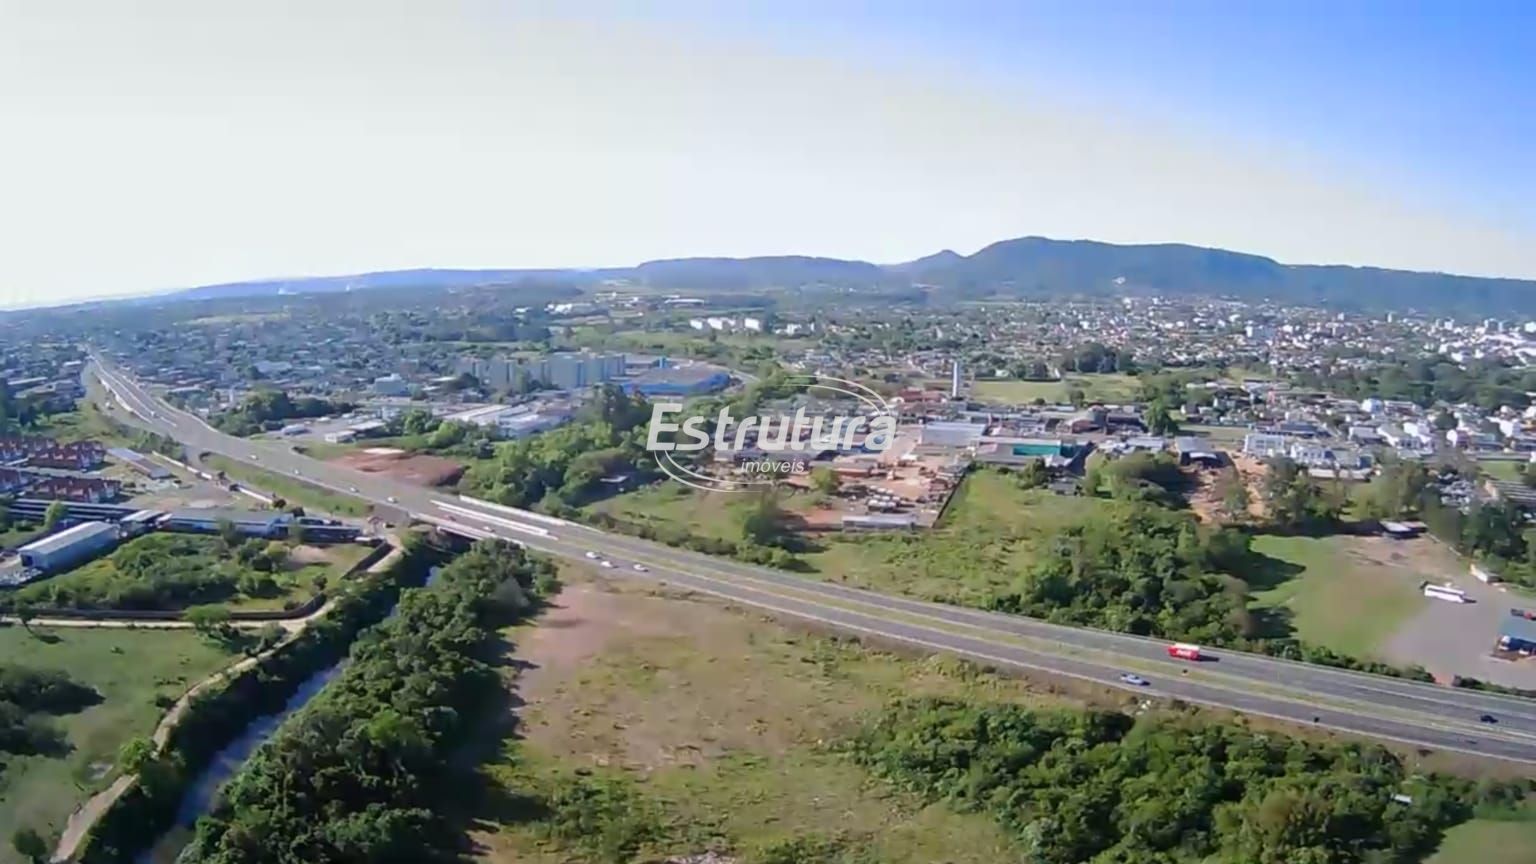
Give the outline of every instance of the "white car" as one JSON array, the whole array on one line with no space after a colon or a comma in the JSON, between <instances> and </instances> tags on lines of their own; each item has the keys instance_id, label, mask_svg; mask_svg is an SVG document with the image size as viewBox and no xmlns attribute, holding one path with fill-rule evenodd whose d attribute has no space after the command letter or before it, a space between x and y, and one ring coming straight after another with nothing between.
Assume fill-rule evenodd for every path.
<instances>
[{"instance_id":1,"label":"white car","mask_svg":"<svg viewBox=\"0 0 1536 864\"><path fill-rule=\"evenodd\" d=\"M296 467L295 469L292 469L292 473L297 476L301 473Z\"/></svg>"},{"instance_id":2,"label":"white car","mask_svg":"<svg viewBox=\"0 0 1536 864\"><path fill-rule=\"evenodd\" d=\"M1130 673L1125 673L1120 676L1120 680L1125 683L1135 686L1146 686L1150 683L1145 679L1137 675Z\"/></svg>"},{"instance_id":3,"label":"white car","mask_svg":"<svg viewBox=\"0 0 1536 864\"><path fill-rule=\"evenodd\" d=\"M642 572L648 572L648 568L644 565L639 563L634 563L632 566L635 571Z\"/></svg>"},{"instance_id":4,"label":"white car","mask_svg":"<svg viewBox=\"0 0 1536 864\"><path fill-rule=\"evenodd\" d=\"M590 560L595 560L599 558L599 555L594 551L589 551L585 552L585 557Z\"/></svg>"},{"instance_id":5,"label":"white car","mask_svg":"<svg viewBox=\"0 0 1536 864\"><path fill-rule=\"evenodd\" d=\"M397 497L393 496L387 496L386 501L389 503L394 504L398 503Z\"/></svg>"},{"instance_id":6,"label":"white car","mask_svg":"<svg viewBox=\"0 0 1536 864\"><path fill-rule=\"evenodd\" d=\"M350 492L356 493L359 491L357 487L353 486L349 486L348 488Z\"/></svg>"},{"instance_id":7,"label":"white car","mask_svg":"<svg viewBox=\"0 0 1536 864\"><path fill-rule=\"evenodd\" d=\"M611 569L615 566L611 561L605 559L600 562L600 566L604 568Z\"/></svg>"}]
</instances>

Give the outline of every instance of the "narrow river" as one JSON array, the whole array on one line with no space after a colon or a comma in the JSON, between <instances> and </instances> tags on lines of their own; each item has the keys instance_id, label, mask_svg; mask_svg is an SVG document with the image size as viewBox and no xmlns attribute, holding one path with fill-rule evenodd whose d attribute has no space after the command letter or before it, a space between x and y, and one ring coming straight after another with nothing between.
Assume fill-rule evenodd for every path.
<instances>
[{"instance_id":1,"label":"narrow river","mask_svg":"<svg viewBox=\"0 0 1536 864\"><path fill-rule=\"evenodd\" d=\"M291 716L303 707L343 670L346 661L342 660L316 673L304 681L278 712L254 718L238 737L216 753L209 764L186 791L179 805L175 824L150 848L142 852L135 860L136 864L171 864L177 860L193 836L193 828L200 817L211 810L223 785L234 776L256 750ZM435 567L430 570L425 584L430 586L440 570ZM392 608L385 620L395 615Z\"/></svg>"}]
</instances>

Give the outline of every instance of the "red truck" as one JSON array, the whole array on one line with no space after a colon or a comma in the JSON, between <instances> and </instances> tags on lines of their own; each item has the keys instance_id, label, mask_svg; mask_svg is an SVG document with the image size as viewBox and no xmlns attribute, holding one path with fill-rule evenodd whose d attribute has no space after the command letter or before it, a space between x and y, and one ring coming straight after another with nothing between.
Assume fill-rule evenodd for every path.
<instances>
[{"instance_id":1,"label":"red truck","mask_svg":"<svg viewBox=\"0 0 1536 864\"><path fill-rule=\"evenodd\" d=\"M1199 646L1185 643L1175 643L1167 647L1167 652L1170 657L1193 661L1197 661L1201 660L1201 650Z\"/></svg>"}]
</instances>

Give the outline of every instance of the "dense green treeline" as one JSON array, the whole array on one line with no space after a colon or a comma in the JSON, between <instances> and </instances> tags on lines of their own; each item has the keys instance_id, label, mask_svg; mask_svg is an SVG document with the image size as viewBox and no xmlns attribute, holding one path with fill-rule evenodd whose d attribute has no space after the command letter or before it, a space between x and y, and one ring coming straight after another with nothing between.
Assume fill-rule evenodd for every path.
<instances>
[{"instance_id":1,"label":"dense green treeline","mask_svg":"<svg viewBox=\"0 0 1536 864\"><path fill-rule=\"evenodd\" d=\"M1020 841L1025 860L1040 864L1386 864L1417 861L1434 849L1444 829L1470 818L1478 807L1494 810L1510 806L1524 795L1524 785L1414 774L1388 751L1376 745L1320 744L1190 719L1073 711L1042 712L1008 704L979 705L924 698L894 705L858 734L848 748L854 759L875 773L930 800L993 816Z\"/></svg>"},{"instance_id":2,"label":"dense green treeline","mask_svg":"<svg viewBox=\"0 0 1536 864\"><path fill-rule=\"evenodd\" d=\"M110 807L93 828L78 860L84 864L114 864L131 860L172 824L183 793L218 751L239 735L255 717L277 712L309 677L342 659L359 632L384 618L405 587L421 584L431 567L446 558L446 552L419 535L406 535L400 556L381 572L369 574L345 585L333 595L333 605L326 615L311 622L300 635L258 660L252 667L194 698L162 749L155 753L147 740L128 746L137 752L124 760L123 770L138 773L138 782Z\"/></svg>"},{"instance_id":3,"label":"dense green treeline","mask_svg":"<svg viewBox=\"0 0 1536 864\"><path fill-rule=\"evenodd\" d=\"M280 729L227 786L217 810L199 823L197 836L183 859L190 864L224 864L354 862L424 862L450 858L455 843L440 807L448 781L450 753L459 745L474 713L500 692L499 676L484 658L497 627L529 611L553 580L551 564L527 556L519 547L499 542L481 542L443 568L432 588L405 594L394 617L363 635L342 675Z\"/></svg>"}]
</instances>

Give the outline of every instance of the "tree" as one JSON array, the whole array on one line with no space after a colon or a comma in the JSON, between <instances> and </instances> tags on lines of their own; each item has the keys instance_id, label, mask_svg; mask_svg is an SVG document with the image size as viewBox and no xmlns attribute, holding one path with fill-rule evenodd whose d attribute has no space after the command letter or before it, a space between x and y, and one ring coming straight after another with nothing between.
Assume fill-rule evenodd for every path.
<instances>
[{"instance_id":1,"label":"tree","mask_svg":"<svg viewBox=\"0 0 1536 864\"><path fill-rule=\"evenodd\" d=\"M743 539L764 546L782 545L785 533L784 512L775 494L771 492L766 492L758 496L745 512L742 518L741 528Z\"/></svg>"},{"instance_id":2,"label":"tree","mask_svg":"<svg viewBox=\"0 0 1536 864\"><path fill-rule=\"evenodd\" d=\"M216 523L216 532L227 551L232 551L242 543L244 538L237 526L229 519L220 518Z\"/></svg>"},{"instance_id":3,"label":"tree","mask_svg":"<svg viewBox=\"0 0 1536 864\"><path fill-rule=\"evenodd\" d=\"M38 832L28 826L17 830L12 836L12 844L17 853L35 864L41 864L47 860L50 852L47 842Z\"/></svg>"},{"instance_id":4,"label":"tree","mask_svg":"<svg viewBox=\"0 0 1536 864\"><path fill-rule=\"evenodd\" d=\"M1242 521L1248 516L1251 500L1246 484L1235 468L1229 468L1223 474L1219 482L1221 489L1221 508L1224 516L1230 521Z\"/></svg>"},{"instance_id":5,"label":"tree","mask_svg":"<svg viewBox=\"0 0 1536 864\"><path fill-rule=\"evenodd\" d=\"M834 494L839 490L841 483L839 475L830 467L819 467L812 470L810 479L813 488L817 491L829 495Z\"/></svg>"},{"instance_id":6,"label":"tree","mask_svg":"<svg viewBox=\"0 0 1536 864\"><path fill-rule=\"evenodd\" d=\"M221 605L211 604L188 608L184 614L184 618L196 630L203 635L220 636L227 631L230 614L229 610Z\"/></svg>"},{"instance_id":7,"label":"tree","mask_svg":"<svg viewBox=\"0 0 1536 864\"><path fill-rule=\"evenodd\" d=\"M1158 398L1149 405L1146 416L1146 424L1149 431L1155 435L1163 436L1176 434L1179 430L1178 424L1174 421L1166 405L1162 400Z\"/></svg>"},{"instance_id":8,"label":"tree","mask_svg":"<svg viewBox=\"0 0 1536 864\"><path fill-rule=\"evenodd\" d=\"M1081 388L1077 387L1067 389L1067 398L1070 404L1075 407L1083 407L1086 403L1087 399L1085 391Z\"/></svg>"},{"instance_id":9,"label":"tree","mask_svg":"<svg viewBox=\"0 0 1536 864\"><path fill-rule=\"evenodd\" d=\"M1433 422L1434 428L1443 432L1452 430L1458 428L1458 421L1456 417L1448 411L1442 411L1435 415Z\"/></svg>"},{"instance_id":10,"label":"tree","mask_svg":"<svg viewBox=\"0 0 1536 864\"><path fill-rule=\"evenodd\" d=\"M43 531L51 531L56 528L61 521L67 516L67 505L61 501L54 501L46 508L43 523Z\"/></svg>"},{"instance_id":11,"label":"tree","mask_svg":"<svg viewBox=\"0 0 1536 864\"><path fill-rule=\"evenodd\" d=\"M304 525L300 522L296 520L289 523L287 527L287 540L290 545L296 547L305 543L306 537L306 530Z\"/></svg>"},{"instance_id":12,"label":"tree","mask_svg":"<svg viewBox=\"0 0 1536 864\"><path fill-rule=\"evenodd\" d=\"M1047 485L1050 481L1050 471L1045 465L1043 459L1031 459L1020 468L1018 474L1020 487L1027 489L1039 488Z\"/></svg>"},{"instance_id":13,"label":"tree","mask_svg":"<svg viewBox=\"0 0 1536 864\"><path fill-rule=\"evenodd\" d=\"M124 774L137 774L155 755L155 746L149 739L142 737L136 737L126 742L120 747L118 757L118 765Z\"/></svg>"},{"instance_id":14,"label":"tree","mask_svg":"<svg viewBox=\"0 0 1536 864\"><path fill-rule=\"evenodd\" d=\"M30 623L36 618L36 609L34 605L30 600L22 599L18 599L13 602L12 612L15 616L29 634L33 634L30 628Z\"/></svg>"}]
</instances>

